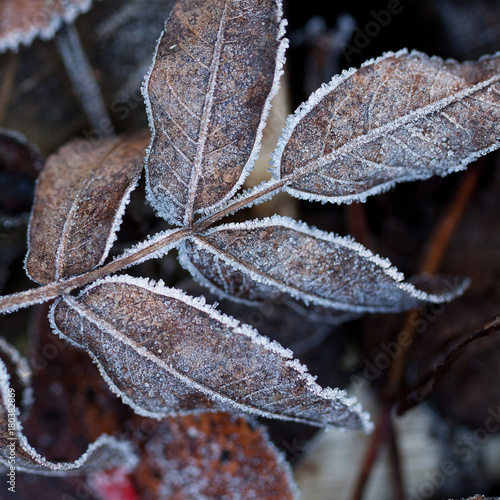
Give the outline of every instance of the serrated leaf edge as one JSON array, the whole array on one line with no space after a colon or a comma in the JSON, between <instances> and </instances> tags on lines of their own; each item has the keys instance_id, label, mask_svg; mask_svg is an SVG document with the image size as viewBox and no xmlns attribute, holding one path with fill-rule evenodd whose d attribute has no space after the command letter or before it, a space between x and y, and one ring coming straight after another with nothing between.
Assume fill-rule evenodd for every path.
<instances>
[{"instance_id":1,"label":"serrated leaf edge","mask_svg":"<svg viewBox=\"0 0 500 500\"><path fill-rule=\"evenodd\" d=\"M447 293L438 295L430 294L418 289L410 283L404 281L404 275L387 259L375 254L350 237L341 236L323 231L299 221L283 216L275 215L264 219L229 223L207 230L204 234L208 235L225 230L235 229L237 230L264 227L281 226L352 250L362 257L373 263L383 270L384 274L394 280L396 286L414 298L424 302L439 303L448 302L461 295L470 283L465 279L462 285ZM217 253L216 249L201 238L194 235L187 238L233 268L243 272L259 283L276 286L280 290L307 304L315 304L340 310L356 312L392 312L393 308L388 308L353 305L321 298L295 289L269 277L264 280L261 275L254 272L243 266L236 265L234 260ZM179 255L181 264L190 272L194 266L189 260L186 249L181 246ZM193 276L197 281L200 277L205 287L208 280L196 269ZM209 290L221 296L222 292L212 284ZM252 303L250 300L243 303Z\"/></svg>"},{"instance_id":2,"label":"serrated leaf edge","mask_svg":"<svg viewBox=\"0 0 500 500\"><path fill-rule=\"evenodd\" d=\"M98 439L88 446L87 450L74 462L51 462L37 452L28 442L22 431L22 425L19 420L20 416L19 408L15 408L15 427L16 437L18 442L16 446L20 446L33 460L36 463L30 468L16 462L16 470L23 472L30 472L42 475L67 475L71 473L80 474L79 470L97 449L103 446L109 446L118 452L122 457L119 464L115 464L109 463L110 467L119 465L125 469L130 470L134 468L138 461L129 442L120 441L113 437L105 434L101 435ZM2 402L7 408L7 402L9 399L8 389L10 386L10 376L3 362L0 361L0 393L2 398ZM0 466L10 467L0 456ZM42 467L47 467L47 469L36 468L36 464Z\"/></svg>"},{"instance_id":3,"label":"serrated leaf edge","mask_svg":"<svg viewBox=\"0 0 500 500\"><path fill-rule=\"evenodd\" d=\"M154 293L179 300L207 314L212 318L228 326L236 334L244 335L256 344L281 356L286 364L297 373L297 377L302 380L312 393L335 404L342 404L349 408L352 413L356 413L359 417L361 428L365 433L371 432L372 426L368 412L363 411L355 397L349 398L344 390L338 389L322 388L315 382L316 378L307 371L307 367L294 358L291 350L283 348L280 344L261 335L254 329L248 325L242 324L234 318L226 315L217 310L214 306L208 305L203 297L192 297L178 289L166 287L162 282L156 282L143 278L137 278L125 275L115 277L111 276L95 281L84 289L78 297L82 296L93 288L106 283L123 283L140 287ZM214 400L221 402L243 412L271 418L299 422L320 427L328 427L332 424L268 412L255 407L243 405L202 385L177 371L151 354L148 350L132 342L111 326L119 340L125 344L134 348L136 352L154 362L167 372L194 387ZM138 414L152 418L161 419L168 415L184 414L189 412L152 412L138 405L132 401L116 386L93 353L89 353L98 367L101 374L110 385L112 391L133 408ZM52 305L49 314L49 318L52 329L59 336L79 348L89 351L62 333L56 325L54 315L56 306L62 301L81 312L81 306L71 297L66 295ZM86 320L93 321L86 316Z\"/></svg>"},{"instance_id":4,"label":"serrated leaf edge","mask_svg":"<svg viewBox=\"0 0 500 500\"><path fill-rule=\"evenodd\" d=\"M334 76L329 82L324 84L318 89L288 117L276 147L271 156L270 171L274 180L282 180L281 173L281 160L286 146L297 125L323 98L351 76L358 71L358 68L352 68ZM361 193L342 196L326 196L297 190L285 185L282 189L297 198L309 201L318 201L322 203L344 203L348 204L356 201L365 202L367 197L385 192L401 182L424 180L434 175L423 172L419 175L413 174L375 186ZM438 175L443 177L451 173L463 170L474 160L495 150L500 147L500 137L496 143L486 148L472 153L457 163L456 167L448 169ZM422 56L429 58L426 54L416 50L409 51L405 48L396 52L386 51L382 56L365 61L360 68L376 64L391 57L412 56ZM495 76L445 98L440 99L445 106L457 100L457 94L464 96L471 94L478 90L487 86L491 83L500 80L500 74ZM373 130L376 131L385 127L391 131L408 121L409 117L425 115L423 111L427 108L431 109L435 103L419 108L401 117L396 118L391 124L386 124ZM444 63L449 62L457 62L452 59L444 60L437 56L431 56L430 60L438 60ZM324 165L328 164L329 160L323 160ZM477 61L485 59L490 56L484 56ZM359 142L359 138L352 140ZM494 56L500 55L498 51ZM346 147L348 143L339 149Z\"/></svg>"},{"instance_id":5,"label":"serrated leaf edge","mask_svg":"<svg viewBox=\"0 0 500 500\"><path fill-rule=\"evenodd\" d=\"M241 173L238 181L229 192L220 200L216 203L210 206L196 210L195 213L200 213L206 215L212 214L215 210L223 207L234 195L241 187L253 168L258 157L262 144L262 138L264 129L270 112L272 100L279 90L280 84L280 79L284 72L283 67L286 59L285 53L289 45L288 39L284 37L288 20L282 18L283 14L282 0L274 0L277 7L277 17L280 21L280 23L276 40L280 42L276 56L276 61L273 84L264 104L253 147L248 159ZM163 29L157 41L151 64L145 76L141 89L145 104L148 118L148 124L151 131L151 138L149 146L146 150L146 154L144 162L146 171L148 170L148 162L150 154L156 134L151 102L148 92L148 87L151 76L155 66L158 50L165 31ZM181 227L181 225L175 222L171 215L157 208L154 200L155 196L148 181L146 183L146 196L150 205L158 216L170 222L177 227ZM165 23L166 24L170 18L170 14Z\"/></svg>"}]
</instances>

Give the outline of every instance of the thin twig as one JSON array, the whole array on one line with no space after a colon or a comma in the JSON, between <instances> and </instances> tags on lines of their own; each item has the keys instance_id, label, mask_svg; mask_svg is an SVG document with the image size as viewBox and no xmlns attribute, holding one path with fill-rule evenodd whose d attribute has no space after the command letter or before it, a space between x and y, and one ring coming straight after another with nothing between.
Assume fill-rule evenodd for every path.
<instances>
[{"instance_id":1,"label":"thin twig","mask_svg":"<svg viewBox=\"0 0 500 500\"><path fill-rule=\"evenodd\" d=\"M444 361L437 366L437 368L430 373L425 374L418 383L408 390L406 395L398 406L397 411L400 415L411 409L429 398L434 392L436 388L455 363L460 357L464 349L471 343L478 339L491 335L500 331L500 316L497 316L489 323L482 328L476 331L448 353Z\"/></svg>"},{"instance_id":2,"label":"thin twig","mask_svg":"<svg viewBox=\"0 0 500 500\"><path fill-rule=\"evenodd\" d=\"M394 488L395 498L398 500L405 500L405 489L403 472L401 466L401 456L399 447L397 431L391 418L389 418L388 444L389 446L389 459L392 471L392 475Z\"/></svg>"},{"instance_id":3,"label":"thin twig","mask_svg":"<svg viewBox=\"0 0 500 500\"><path fill-rule=\"evenodd\" d=\"M434 229L431 234L428 245L418 273L431 275L435 274L439 269L450 241L477 187L482 169L480 163L470 167L464 175L464 179L447 210ZM401 348L401 353L393 362L390 369L384 392L385 397L391 398L398 392L405 370L407 356L411 348L422 309L415 309L407 313L401 332L405 332L408 340Z\"/></svg>"},{"instance_id":4,"label":"thin twig","mask_svg":"<svg viewBox=\"0 0 500 500\"><path fill-rule=\"evenodd\" d=\"M380 413L379 418L365 455L352 498L352 500L361 500L372 469L381 450L385 442L390 426L390 416L392 404L385 404Z\"/></svg>"},{"instance_id":5,"label":"thin twig","mask_svg":"<svg viewBox=\"0 0 500 500\"><path fill-rule=\"evenodd\" d=\"M385 429L389 426L388 422L391 418L391 412L387 410L392 408L395 396L399 391L406 366L406 361L414 339L418 322L422 309L416 309L406 313L400 335L404 334L407 340L401 347L400 355L392 362L382 395L385 402L373 436L366 452L365 459L356 489L356 495L352 500L362 500L364 489L374 463L370 458L376 455L375 448L384 444L379 436L387 436ZM481 171L481 166L477 164L470 167L464 175L464 179L447 210L432 232L420 269L420 273L434 274L438 271L451 238L459 223L477 186ZM371 464L368 469L366 464Z\"/></svg>"},{"instance_id":6,"label":"thin twig","mask_svg":"<svg viewBox=\"0 0 500 500\"><path fill-rule=\"evenodd\" d=\"M105 135L110 135L114 133L113 126L101 94L100 88L94 77L92 68L89 62L77 31L73 24L65 24L56 34L55 41L73 86L75 92L92 128L100 131Z\"/></svg>"},{"instance_id":7,"label":"thin twig","mask_svg":"<svg viewBox=\"0 0 500 500\"><path fill-rule=\"evenodd\" d=\"M435 274L439 269L446 253L446 249L461 220L464 213L477 187L482 170L482 165L483 161L479 160L476 164L469 167L468 171L464 174L464 179L451 205L432 233L429 240L430 242L424 255L425 256L419 268L421 274Z\"/></svg>"}]
</instances>

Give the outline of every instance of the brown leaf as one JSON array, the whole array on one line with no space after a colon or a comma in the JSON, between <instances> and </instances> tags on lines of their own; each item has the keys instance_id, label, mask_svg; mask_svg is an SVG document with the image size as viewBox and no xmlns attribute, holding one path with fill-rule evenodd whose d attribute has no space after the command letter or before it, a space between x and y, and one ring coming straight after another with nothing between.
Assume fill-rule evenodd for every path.
<instances>
[{"instance_id":1,"label":"brown leaf","mask_svg":"<svg viewBox=\"0 0 500 500\"><path fill-rule=\"evenodd\" d=\"M330 333L335 325L358 317L355 313L336 312L331 309L301 306L295 301L291 301L284 296L280 300L274 301L268 300L250 305L232 300L221 300L220 296L213 294L204 287L193 280L187 279L176 285L187 293L194 296L204 296L208 303L212 304L217 303L217 308L222 312L256 329L263 335L289 349L296 355L300 355L323 342Z\"/></svg>"},{"instance_id":2,"label":"brown leaf","mask_svg":"<svg viewBox=\"0 0 500 500\"><path fill-rule=\"evenodd\" d=\"M122 434L122 422L131 416L131 411L111 392L96 367L85 352L76 348L53 334L47 317L48 305L37 307L29 322L31 326L28 363L33 371L32 387L35 402L27 416L22 420L24 433L33 447L50 461L72 461L83 453L90 443L94 441L102 434L118 437Z\"/></svg>"},{"instance_id":3,"label":"brown leaf","mask_svg":"<svg viewBox=\"0 0 500 500\"><path fill-rule=\"evenodd\" d=\"M157 500L166 498L178 500L201 498L248 498L288 500L299 497L289 467L268 439L267 434L263 428L251 424L243 418L220 412L214 413L211 412L166 419L156 424L156 430L144 446L144 454L139 465L133 474L134 482L141 493L141 500Z\"/></svg>"},{"instance_id":4,"label":"brown leaf","mask_svg":"<svg viewBox=\"0 0 500 500\"><path fill-rule=\"evenodd\" d=\"M351 70L336 77L313 94L289 119L273 157L275 176L286 183L285 190L296 197L311 200L338 202L364 201L366 197L384 191L399 182L423 179L436 175L443 175L463 169L476 158L498 148L500 132L500 77L498 69L500 57L485 57L476 62L459 63L404 50L396 53L389 53L374 61L370 61L357 70Z\"/></svg>"},{"instance_id":5,"label":"brown leaf","mask_svg":"<svg viewBox=\"0 0 500 500\"><path fill-rule=\"evenodd\" d=\"M150 202L162 217L176 224L190 224L194 213L212 208L232 196L242 183L257 157L265 119L269 111L270 101L277 89L285 45L282 40L284 25L281 19L281 0L206 2L199 0L179 0L176 5L157 48L154 64L147 79L144 90L153 136L146 167Z\"/></svg>"},{"instance_id":6,"label":"brown leaf","mask_svg":"<svg viewBox=\"0 0 500 500\"><path fill-rule=\"evenodd\" d=\"M346 398L344 391L320 388L303 366L292 358L291 352L268 340L246 325L242 325L205 304L203 300L190 297L175 289L170 289L128 276L100 280L91 285L77 298L66 296L58 301L52 310L52 323L55 332L89 351L113 390L139 414L161 419L168 414L205 409L220 409L245 411L268 417L297 421L319 426L331 425L366 430L370 428L367 417L354 402Z\"/></svg>"},{"instance_id":7,"label":"brown leaf","mask_svg":"<svg viewBox=\"0 0 500 500\"><path fill-rule=\"evenodd\" d=\"M23 433L19 418L19 414L16 408L16 392L10 385L10 377L5 364L0 360L0 468L11 470L30 472L47 475L53 474L58 475L74 472L79 473L87 472L120 466L127 468L133 467L136 461L129 444L125 442L120 442L114 438L104 435L97 439L77 461L69 463L57 463L48 461L29 445ZM23 359L10 347L12 364ZM24 361L18 365L21 372L26 370L26 362Z\"/></svg>"},{"instance_id":8,"label":"brown leaf","mask_svg":"<svg viewBox=\"0 0 500 500\"><path fill-rule=\"evenodd\" d=\"M104 432L117 436L124 436L135 443L141 464L124 477L123 469L82 477L80 486L89 496L91 489L101 494L95 497L128 499L157 500L165 498L167 488L182 498L189 497L188 492L195 488L201 491L195 498L206 496L211 498L243 496L248 497L253 493L256 498L291 498L294 487L288 466L270 442L264 429L243 418L216 412L166 418L158 422L134 414L113 395L86 353L53 336L50 330L44 308L37 311L31 338L30 363L35 371L33 380L36 402L28 420L23 422L26 434L32 443L52 460L67 460L79 455L88 443ZM36 480L35 485L47 492L47 498L65 498L63 494L74 494L76 488L69 477ZM16 483L16 492L21 500L36 498L33 476L27 478L19 473ZM127 496L120 488L134 484L137 494Z\"/></svg>"},{"instance_id":9,"label":"brown leaf","mask_svg":"<svg viewBox=\"0 0 500 500\"><path fill-rule=\"evenodd\" d=\"M44 39L52 38L63 22L70 23L81 13L87 11L90 7L93 0L1 0L0 5L0 53L9 50L16 50L20 44L29 45L37 37Z\"/></svg>"},{"instance_id":10,"label":"brown leaf","mask_svg":"<svg viewBox=\"0 0 500 500\"><path fill-rule=\"evenodd\" d=\"M49 159L39 178L30 224L29 239L29 250L26 262L26 269L31 278L41 283L48 283L85 272L102 263L106 257L113 242L131 192L136 184L142 168L142 161L148 137L144 132L133 136L106 139L93 148L89 142L78 139L63 147Z\"/></svg>"},{"instance_id":11,"label":"brown leaf","mask_svg":"<svg viewBox=\"0 0 500 500\"><path fill-rule=\"evenodd\" d=\"M404 281L402 276L388 261L374 254L353 240L317 230L284 217L276 216L268 219L226 224L192 237L180 250L181 262L196 279L224 297L236 297L248 301L279 300L284 293L307 303L350 312L395 312L412 308L423 302L443 302L452 299L463 292L468 282L462 281L449 286L447 293L429 294Z\"/></svg>"}]
</instances>

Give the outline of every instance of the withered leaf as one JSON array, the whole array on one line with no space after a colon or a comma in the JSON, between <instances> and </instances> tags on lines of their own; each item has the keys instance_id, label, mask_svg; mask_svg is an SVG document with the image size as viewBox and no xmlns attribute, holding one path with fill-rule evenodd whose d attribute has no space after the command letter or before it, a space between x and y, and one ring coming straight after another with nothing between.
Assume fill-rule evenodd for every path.
<instances>
[{"instance_id":1,"label":"withered leaf","mask_svg":"<svg viewBox=\"0 0 500 500\"><path fill-rule=\"evenodd\" d=\"M31 405L33 401L33 392L31 384L32 380L32 374L27 360L20 355L19 352L4 339L0 336L0 360L4 365L9 377L10 387L15 391L16 397L16 402L20 415L25 414L27 410Z\"/></svg>"},{"instance_id":2,"label":"withered leaf","mask_svg":"<svg viewBox=\"0 0 500 500\"><path fill-rule=\"evenodd\" d=\"M134 482L141 493L140 500L181 499L213 499L220 498L271 499L290 500L298 497L289 466L270 441L264 429L242 417L220 412L209 412L200 414L166 418L156 424L154 432L145 444L144 453L138 466L133 474Z\"/></svg>"},{"instance_id":3,"label":"withered leaf","mask_svg":"<svg viewBox=\"0 0 500 500\"><path fill-rule=\"evenodd\" d=\"M194 280L187 278L176 285L190 295L199 296L203 295L208 303L213 304L217 303L217 308L223 313L258 330L260 334L291 350L294 354L299 356L323 342L332 330L334 326L357 317L357 313L341 312L326 308L320 308L316 306L306 307L293 300L287 300L285 295L279 301L267 301L249 304L238 301L221 299L220 295L213 294Z\"/></svg>"},{"instance_id":4,"label":"withered leaf","mask_svg":"<svg viewBox=\"0 0 500 500\"><path fill-rule=\"evenodd\" d=\"M367 430L371 427L366 416L354 400L346 399L344 391L321 388L289 351L261 336L247 325L242 325L205 304L204 300L190 297L179 290L171 289L128 276L102 279L92 284L76 298L65 296L54 305L51 314L54 331L78 346L88 350L113 390L139 414L160 418L169 414L207 409L220 409L245 411L263 416L297 421L319 426L335 426Z\"/></svg>"},{"instance_id":5,"label":"withered leaf","mask_svg":"<svg viewBox=\"0 0 500 500\"><path fill-rule=\"evenodd\" d=\"M137 463L131 447L127 442L121 442L107 435L103 435L90 445L87 450L78 460L69 463L51 462L47 460L28 444L27 440L22 431L16 399L16 391L10 386L10 377L4 362L0 358L0 469L9 469L14 462L17 471L31 472L46 475L63 475L73 472L79 474L118 466L130 469ZM27 363L10 347L11 354L15 352L11 357L11 363L20 362L18 372L26 372Z\"/></svg>"},{"instance_id":6,"label":"withered leaf","mask_svg":"<svg viewBox=\"0 0 500 500\"><path fill-rule=\"evenodd\" d=\"M374 61L369 61L358 70L351 70L333 78L330 83L321 87L289 118L272 160L275 176L286 183L285 190L296 197L311 200L338 202L364 201L366 197L387 189L399 182L423 179L464 169L469 162L499 147L500 130L500 56L485 57L476 62L459 63L425 55L419 52L402 50L396 53L388 53Z\"/></svg>"},{"instance_id":7,"label":"withered leaf","mask_svg":"<svg viewBox=\"0 0 500 500\"><path fill-rule=\"evenodd\" d=\"M268 115L271 99L277 89L285 44L281 39L284 32L284 23L281 19L281 0L206 2L199 0L178 0L158 45L155 60L143 89L153 132L153 138L146 165L149 199L160 215L175 224L190 224L194 213L212 208L232 196L242 183L257 157L265 119Z\"/></svg>"},{"instance_id":8,"label":"withered leaf","mask_svg":"<svg viewBox=\"0 0 500 500\"><path fill-rule=\"evenodd\" d=\"M47 164L41 172L36 190L29 231L29 249L26 261L27 274L37 282L48 283L85 272L101 264L105 259L114 240L130 194L140 175L148 134L139 133L135 135L106 139L93 147L88 141L77 139L62 148L47 160Z\"/></svg>"},{"instance_id":9,"label":"withered leaf","mask_svg":"<svg viewBox=\"0 0 500 500\"><path fill-rule=\"evenodd\" d=\"M359 312L395 312L412 308L424 302L444 302L461 294L468 283L463 280L455 284L447 294L429 294L404 281L403 275L393 267L389 261L376 255L351 239L320 231L285 217L275 216L268 219L226 224L193 236L180 249L181 263L192 273L193 277L225 297L238 297L246 301L277 300L285 293L306 303L346 311Z\"/></svg>"},{"instance_id":10,"label":"withered leaf","mask_svg":"<svg viewBox=\"0 0 500 500\"><path fill-rule=\"evenodd\" d=\"M0 53L9 50L16 50L20 44L29 45L37 37L44 39L51 39L63 22L72 22L79 14L88 11L93 0L3 0L0 3Z\"/></svg>"}]
</instances>

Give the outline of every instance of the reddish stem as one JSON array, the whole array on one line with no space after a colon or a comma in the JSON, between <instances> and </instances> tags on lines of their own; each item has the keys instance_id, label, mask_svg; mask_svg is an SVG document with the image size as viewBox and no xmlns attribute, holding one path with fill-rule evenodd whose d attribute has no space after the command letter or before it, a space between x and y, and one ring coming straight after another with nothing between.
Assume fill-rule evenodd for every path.
<instances>
[{"instance_id":1,"label":"reddish stem","mask_svg":"<svg viewBox=\"0 0 500 500\"><path fill-rule=\"evenodd\" d=\"M401 348L400 355L393 360L383 392L383 399L386 401L382 410L370 443L366 452L365 459L361 471L353 500L362 500L364 490L378 453L377 449L383 445L388 434L388 429L392 428L391 417L391 411L395 397L399 392L404 375L407 358L415 337L417 320L421 313L421 308L407 312L400 334L404 332L409 340ZM435 227L431 234L420 268L420 273L434 274L438 271L450 241L477 187L481 171L481 162L477 162L465 173L463 181L444 214Z\"/></svg>"},{"instance_id":2,"label":"reddish stem","mask_svg":"<svg viewBox=\"0 0 500 500\"><path fill-rule=\"evenodd\" d=\"M385 404L380 412L378 421L365 454L364 460L356 483L356 487L351 500L361 500L373 467L385 441L390 428L390 416L392 405L390 404Z\"/></svg>"}]
</instances>

